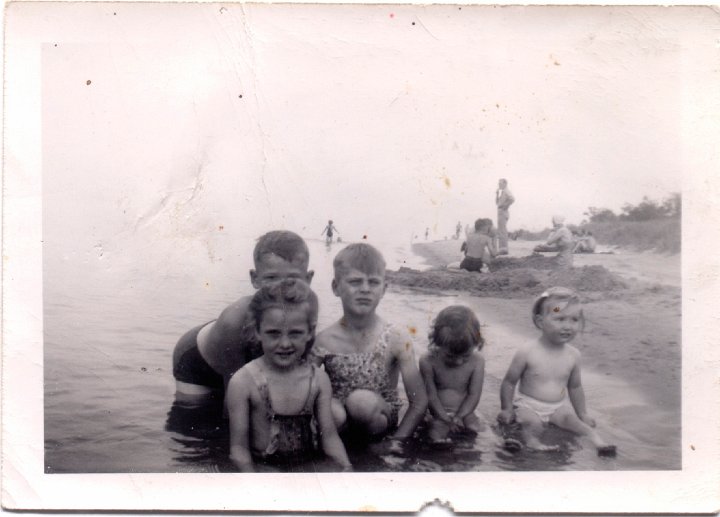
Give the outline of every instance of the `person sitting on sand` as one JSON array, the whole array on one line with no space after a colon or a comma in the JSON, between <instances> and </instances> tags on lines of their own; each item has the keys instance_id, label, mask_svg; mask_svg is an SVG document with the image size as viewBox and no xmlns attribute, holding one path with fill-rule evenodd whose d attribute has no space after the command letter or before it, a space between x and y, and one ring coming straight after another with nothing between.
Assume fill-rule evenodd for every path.
<instances>
[{"instance_id":1,"label":"person sitting on sand","mask_svg":"<svg viewBox=\"0 0 720 517\"><path fill-rule=\"evenodd\" d=\"M545 252L557 252L558 261L560 266L567 267L571 267L573 262L572 256L574 245L572 234L569 228L564 225L565 217L557 215L552 217L553 230L550 234L545 244L535 246L534 253Z\"/></svg>"},{"instance_id":2,"label":"person sitting on sand","mask_svg":"<svg viewBox=\"0 0 720 517\"><path fill-rule=\"evenodd\" d=\"M583 229L577 237L573 253L594 253L597 245L597 243L591 232Z\"/></svg>"},{"instance_id":3,"label":"person sitting on sand","mask_svg":"<svg viewBox=\"0 0 720 517\"><path fill-rule=\"evenodd\" d=\"M496 257L496 252L492 237L489 234L493 223L488 219L481 219L475 220L475 231L468 234L464 247L465 256L459 267L468 271L482 272L483 264L487 264Z\"/></svg>"},{"instance_id":4,"label":"person sitting on sand","mask_svg":"<svg viewBox=\"0 0 720 517\"><path fill-rule=\"evenodd\" d=\"M541 294L536 300L532 310L533 322L542 333L540 338L529 343L516 352L501 385L501 411L498 416L500 424L520 423L525 444L530 449L545 451L558 449L558 447L545 445L539 439L545 424L550 423L589 438L597 449L598 455L615 455L615 446L607 444L594 429L596 422L587 413L580 368L581 353L570 344L584 325L584 314L578 295L567 288L554 287ZM522 447L517 441L509 439L505 444L508 449ZM515 388L519 381L517 393Z\"/></svg>"},{"instance_id":5,"label":"person sitting on sand","mask_svg":"<svg viewBox=\"0 0 720 517\"><path fill-rule=\"evenodd\" d=\"M447 442L449 433L463 432L478 433L481 429L481 423L475 411L479 402L483 386L485 361L480 352L484 344L478 319L469 308L459 305L453 305L442 310L435 319L429 335L430 344L427 352L420 360L420 371L423 378L428 396L428 406L432 418L428 433L431 441L437 443Z\"/></svg>"},{"instance_id":6,"label":"person sitting on sand","mask_svg":"<svg viewBox=\"0 0 720 517\"><path fill-rule=\"evenodd\" d=\"M343 310L342 318L318 334L313 353L316 364L323 365L331 381L333 391L332 412L338 429L342 431L348 427L370 437L392 434L389 446L392 452L402 452L402 442L412 434L424 415L427 407L427 396L416 364L410 336L402 328L388 324L376 314L376 309L385 293L385 261L378 250L366 243L354 243L341 250L334 259L333 293L341 299ZM398 425L399 413L402 404L397 392L399 376L401 376L409 404L408 409Z\"/></svg>"}]
</instances>

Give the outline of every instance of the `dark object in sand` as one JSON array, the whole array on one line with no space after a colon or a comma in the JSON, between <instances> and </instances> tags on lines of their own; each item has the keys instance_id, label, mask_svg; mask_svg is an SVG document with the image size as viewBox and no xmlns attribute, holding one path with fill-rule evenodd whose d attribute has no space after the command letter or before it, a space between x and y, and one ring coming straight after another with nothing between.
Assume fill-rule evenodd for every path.
<instances>
[{"instance_id":1,"label":"dark object in sand","mask_svg":"<svg viewBox=\"0 0 720 517\"><path fill-rule=\"evenodd\" d=\"M532 255L523 257L505 257L492 261L488 266L490 272L502 271L503 270L526 269L549 270L557 268L559 264L555 256Z\"/></svg>"},{"instance_id":2,"label":"dark object in sand","mask_svg":"<svg viewBox=\"0 0 720 517\"><path fill-rule=\"evenodd\" d=\"M523 444L520 440L513 438L506 438L503 443L503 448L509 452L514 453L520 452L523 448Z\"/></svg>"},{"instance_id":3,"label":"dark object in sand","mask_svg":"<svg viewBox=\"0 0 720 517\"><path fill-rule=\"evenodd\" d=\"M603 457L615 457L616 455L616 446L612 445L608 445L600 447L597 448L597 452L598 456Z\"/></svg>"}]
</instances>

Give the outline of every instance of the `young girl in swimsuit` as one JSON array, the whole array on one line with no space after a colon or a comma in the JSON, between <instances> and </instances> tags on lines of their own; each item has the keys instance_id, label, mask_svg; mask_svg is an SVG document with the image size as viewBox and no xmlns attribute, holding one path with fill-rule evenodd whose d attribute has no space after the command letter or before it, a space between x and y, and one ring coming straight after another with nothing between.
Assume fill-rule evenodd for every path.
<instances>
[{"instance_id":1,"label":"young girl in swimsuit","mask_svg":"<svg viewBox=\"0 0 720 517\"><path fill-rule=\"evenodd\" d=\"M428 394L429 408L432 418L428 433L432 442L446 442L450 433L464 432L476 433L481 430L481 423L475 411L480 399L483 385L485 360L479 351L484 345L479 322L473 312L465 306L455 305L443 309L436 318L429 335L430 344L428 353L420 358L420 370Z\"/></svg>"},{"instance_id":2,"label":"young girl in swimsuit","mask_svg":"<svg viewBox=\"0 0 720 517\"><path fill-rule=\"evenodd\" d=\"M607 444L595 430L595 421L587 412L583 387L581 382L580 363L581 353L570 344L584 325L584 315L577 293L565 288L555 287L541 294L533 305L533 322L542 332L540 338L529 343L517 351L501 384L501 411L497 419L505 425L515 420L521 424L524 441L528 448L542 451L557 450L557 446L544 445L540 439L544 426L549 423L589 438L601 456L614 456L616 452L615 446ZM522 445L515 440L508 440L505 445L507 449L516 449ZM519 383L517 393L514 387Z\"/></svg>"},{"instance_id":3,"label":"young girl in swimsuit","mask_svg":"<svg viewBox=\"0 0 720 517\"><path fill-rule=\"evenodd\" d=\"M244 366L230 380L227 391L227 403L230 420L230 458L242 472L254 472L254 461L275 465L285 466L305 462L317 456L318 446L344 470L352 470L344 447L338 436L331 412L331 387L327 375L305 359L314 341L318 310L317 297L303 281L285 280L261 288L253 297L249 307L255 323L252 336L245 336L246 339L258 339L262 345L263 355Z\"/></svg>"}]
</instances>

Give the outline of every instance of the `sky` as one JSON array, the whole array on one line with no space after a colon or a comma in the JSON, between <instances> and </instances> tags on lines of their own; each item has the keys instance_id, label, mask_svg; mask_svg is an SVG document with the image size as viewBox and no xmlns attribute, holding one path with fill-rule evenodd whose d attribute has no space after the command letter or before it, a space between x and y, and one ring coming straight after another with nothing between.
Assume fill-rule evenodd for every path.
<instances>
[{"instance_id":1,"label":"sky","mask_svg":"<svg viewBox=\"0 0 720 517\"><path fill-rule=\"evenodd\" d=\"M42 54L42 151L44 217L50 241L67 250L134 236L174 245L185 240L216 237L219 230L238 238L254 237L270 229L287 228L317 238L329 218L347 241L379 234L410 238L430 228L432 239L451 235L457 222L496 216L494 199L498 178L506 178L515 197L508 228L536 230L549 226L553 214L565 215L569 223L579 224L589 206L615 210L646 197L659 200L682 190L683 151L690 136L684 116L689 100L685 93L689 66L687 42L704 17L702 8L671 12L662 8L384 6L164 4L67 5L55 16L65 32L44 44Z\"/></svg>"}]
</instances>

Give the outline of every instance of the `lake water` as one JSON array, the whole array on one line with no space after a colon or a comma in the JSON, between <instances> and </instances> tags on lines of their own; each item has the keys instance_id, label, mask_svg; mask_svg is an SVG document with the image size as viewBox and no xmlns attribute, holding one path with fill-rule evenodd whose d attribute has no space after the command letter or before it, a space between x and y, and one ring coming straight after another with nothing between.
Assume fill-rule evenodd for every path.
<instances>
[{"instance_id":1,"label":"lake water","mask_svg":"<svg viewBox=\"0 0 720 517\"><path fill-rule=\"evenodd\" d=\"M228 462L227 427L217 407L187 405L175 400L171 360L174 343L189 328L214 318L229 302L252 291L248 276L253 242L228 239L212 243L185 242L169 248L153 242L116 244L113 249L96 248L82 256L45 253L44 271L45 460L47 473L152 472L220 472L233 470ZM561 431L552 428L547 439L562 444L562 452L509 454L500 448L500 437L493 423L499 407L499 384L513 352L513 346L486 346L487 375L479 410L488 425L477 437L458 441L454 447L439 449L419 440L409 447L407 457L382 456L370 450L349 451L357 471L619 470L671 469L680 467L679 449L660 437L677 435L678 417L648 404L639 391L621 380L596 376L592 371L584 371L585 390L599 421L600 432L620 448L617 459L598 458L592 448ZM391 288L380 305L379 313L388 320L416 329L415 347L418 354L425 351L427 331L432 318L441 308L452 303L467 303L479 311L484 299L414 293ZM321 301L320 329L341 316L341 306L330 290L332 259L342 244L327 247L323 241L310 239L311 265L316 272L313 285ZM374 242L385 254L390 268L401 266L422 267L422 261L410 253L410 242ZM517 343L516 331L484 320L484 332L489 343Z\"/></svg>"}]
</instances>

